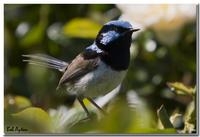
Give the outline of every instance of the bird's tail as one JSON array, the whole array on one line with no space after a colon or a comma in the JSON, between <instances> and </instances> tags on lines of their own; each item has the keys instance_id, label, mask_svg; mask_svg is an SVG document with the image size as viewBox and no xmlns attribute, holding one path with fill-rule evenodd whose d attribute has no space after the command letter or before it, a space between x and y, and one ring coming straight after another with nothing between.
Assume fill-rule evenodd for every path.
<instances>
[{"instance_id":1,"label":"bird's tail","mask_svg":"<svg viewBox=\"0 0 200 137\"><path fill-rule=\"evenodd\" d=\"M37 65L50 68L60 70L58 71L64 72L68 66L69 64L67 62L60 60L57 59L53 57L43 54L31 54L27 55L21 55L26 58L22 60L25 62L28 62L30 64Z\"/></svg>"}]
</instances>

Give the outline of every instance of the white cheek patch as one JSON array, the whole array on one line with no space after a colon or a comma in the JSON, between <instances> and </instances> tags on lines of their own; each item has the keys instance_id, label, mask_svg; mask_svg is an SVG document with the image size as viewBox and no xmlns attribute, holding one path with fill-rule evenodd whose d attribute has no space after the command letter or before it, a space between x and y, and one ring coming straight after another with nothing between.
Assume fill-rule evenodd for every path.
<instances>
[{"instance_id":1,"label":"white cheek patch","mask_svg":"<svg viewBox=\"0 0 200 137\"><path fill-rule=\"evenodd\" d=\"M103 36L100 42L105 45L114 40L118 38L119 37L119 33L118 33L115 31L109 31L105 33L102 33L102 37Z\"/></svg>"}]
</instances>

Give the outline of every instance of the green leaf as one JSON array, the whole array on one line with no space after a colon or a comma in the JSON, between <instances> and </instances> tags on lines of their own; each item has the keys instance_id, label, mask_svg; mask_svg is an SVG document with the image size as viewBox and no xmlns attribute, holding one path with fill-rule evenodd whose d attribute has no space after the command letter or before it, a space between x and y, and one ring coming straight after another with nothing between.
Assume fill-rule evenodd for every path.
<instances>
[{"instance_id":1,"label":"green leaf","mask_svg":"<svg viewBox=\"0 0 200 137\"><path fill-rule=\"evenodd\" d=\"M19 109L20 107L20 109L25 108L31 106L31 104L30 100L27 99L27 98L20 96L16 96L15 98L15 102Z\"/></svg>"},{"instance_id":2,"label":"green leaf","mask_svg":"<svg viewBox=\"0 0 200 137\"><path fill-rule=\"evenodd\" d=\"M64 34L67 36L79 38L91 38L91 39L95 38L97 34L101 27L102 26L97 23L87 18L76 18L74 19L73 19L64 25Z\"/></svg>"},{"instance_id":3,"label":"green leaf","mask_svg":"<svg viewBox=\"0 0 200 137\"><path fill-rule=\"evenodd\" d=\"M40 22L40 23L32 27L30 31L22 38L20 42L23 47L27 47L38 44L41 42L44 36L46 27L47 24L44 22Z\"/></svg>"},{"instance_id":4,"label":"green leaf","mask_svg":"<svg viewBox=\"0 0 200 137\"><path fill-rule=\"evenodd\" d=\"M74 126L70 129L70 132L77 133L104 133L108 134L115 133L137 133L140 129L141 133L146 133L142 131L144 130L152 127L153 118L150 112L145 106L145 105L139 103L137 107L133 107L135 108L130 107L124 98L118 98L118 99L111 103L114 103L108 107L107 115L99 115L103 117L98 117L98 119L94 119L84 122L79 123Z\"/></svg>"},{"instance_id":5,"label":"green leaf","mask_svg":"<svg viewBox=\"0 0 200 137\"><path fill-rule=\"evenodd\" d=\"M193 100L188 106L186 110L186 112L184 116L185 123L185 127L183 131L185 132L183 133L192 133L194 130L195 132L196 118L195 104Z\"/></svg>"},{"instance_id":6,"label":"green leaf","mask_svg":"<svg viewBox=\"0 0 200 137\"><path fill-rule=\"evenodd\" d=\"M51 119L47 112L46 112L40 108L34 107L29 107L31 108L24 109L24 110L17 113L13 114L12 115L14 122L13 120L13 125L18 125L16 126L22 127L28 130L25 132L36 133L49 133L51 130Z\"/></svg>"},{"instance_id":7,"label":"green leaf","mask_svg":"<svg viewBox=\"0 0 200 137\"><path fill-rule=\"evenodd\" d=\"M32 105L29 99L25 97L21 96L13 96L7 95L6 97L5 95L4 104L5 109L11 112L16 112L28 107L30 107Z\"/></svg>"},{"instance_id":8,"label":"green leaf","mask_svg":"<svg viewBox=\"0 0 200 137\"><path fill-rule=\"evenodd\" d=\"M173 128L168 128L164 129L160 130L162 129L148 128L141 129L143 128L139 129L135 129L134 132L134 133L141 134L152 133L156 134L154 133L163 134L171 134L169 133L173 134L171 133L177 133L175 129Z\"/></svg>"},{"instance_id":9,"label":"green leaf","mask_svg":"<svg viewBox=\"0 0 200 137\"><path fill-rule=\"evenodd\" d=\"M38 24L34 25L28 32L21 40L20 42L23 47L29 47L33 45L37 45L37 44L41 43L45 35L45 31L48 24L48 17L50 9L50 5L44 4L45 5L40 5L39 14L40 17L39 20Z\"/></svg>"},{"instance_id":10,"label":"green leaf","mask_svg":"<svg viewBox=\"0 0 200 137\"><path fill-rule=\"evenodd\" d=\"M79 101L75 101L74 107L70 108L68 108L65 106L60 106L59 108L55 109L51 109L48 111L51 118L52 118L53 132L56 133L70 133L68 132L80 133L82 132L91 130L91 128L88 128L88 124L87 126L82 126L83 122L85 125L85 121L88 121L89 119L87 116L86 112L84 110L78 102ZM95 117L95 118L97 117L96 110L95 108L94 110L90 103L88 102L85 104L88 110L91 115L91 118ZM84 100L85 103L88 100Z\"/></svg>"},{"instance_id":11,"label":"green leaf","mask_svg":"<svg viewBox=\"0 0 200 137\"><path fill-rule=\"evenodd\" d=\"M187 86L182 83L178 82L173 82L175 83L168 82L167 84L171 89L176 91L177 94L185 94L194 95L195 93L195 89L191 87L189 87Z\"/></svg>"},{"instance_id":12,"label":"green leaf","mask_svg":"<svg viewBox=\"0 0 200 137\"><path fill-rule=\"evenodd\" d=\"M164 127L165 128L174 128L172 124L169 119L169 117L165 108L164 109L164 105L163 105L157 110L157 114L159 118L160 119L162 124Z\"/></svg>"}]
</instances>

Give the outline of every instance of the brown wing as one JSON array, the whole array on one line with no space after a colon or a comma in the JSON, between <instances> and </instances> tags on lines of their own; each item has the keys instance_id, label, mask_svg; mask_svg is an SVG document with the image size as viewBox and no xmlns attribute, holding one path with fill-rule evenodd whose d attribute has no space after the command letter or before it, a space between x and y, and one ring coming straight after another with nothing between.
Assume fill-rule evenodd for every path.
<instances>
[{"instance_id":1,"label":"brown wing","mask_svg":"<svg viewBox=\"0 0 200 137\"><path fill-rule=\"evenodd\" d=\"M69 65L66 71L61 78L59 82L58 87L61 85L70 81L76 80L78 78L93 70L98 66L98 62L100 61L100 58L97 56L91 58L87 58L84 54L79 54Z\"/></svg>"}]
</instances>

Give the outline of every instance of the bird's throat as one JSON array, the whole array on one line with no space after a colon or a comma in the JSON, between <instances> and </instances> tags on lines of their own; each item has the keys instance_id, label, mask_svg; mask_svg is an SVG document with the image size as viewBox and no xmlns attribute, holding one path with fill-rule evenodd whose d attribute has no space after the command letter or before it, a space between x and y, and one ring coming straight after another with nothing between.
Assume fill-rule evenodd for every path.
<instances>
[{"instance_id":1,"label":"bird's throat","mask_svg":"<svg viewBox=\"0 0 200 137\"><path fill-rule=\"evenodd\" d=\"M112 68L112 69L120 71L120 70L124 70L128 69L129 64L130 60L130 52L129 50L125 51L127 50L118 50L120 51L115 51L108 54L102 56L101 59L104 62Z\"/></svg>"}]
</instances>

